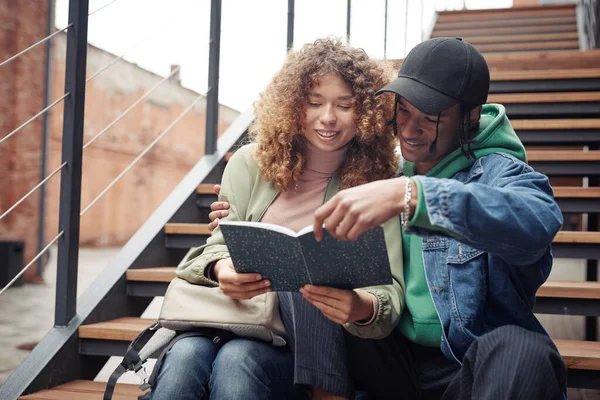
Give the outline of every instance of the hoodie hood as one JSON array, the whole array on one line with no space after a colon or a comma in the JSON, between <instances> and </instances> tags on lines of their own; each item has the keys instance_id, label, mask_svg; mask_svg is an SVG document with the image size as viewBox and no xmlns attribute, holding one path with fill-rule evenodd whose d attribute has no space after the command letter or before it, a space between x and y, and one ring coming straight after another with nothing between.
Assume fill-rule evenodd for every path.
<instances>
[{"instance_id":1,"label":"hoodie hood","mask_svg":"<svg viewBox=\"0 0 600 400\"><path fill-rule=\"evenodd\" d=\"M526 163L527 163L525 148L514 131L506 115L504 106L499 104L485 104L482 109L479 130L475 137L476 142L472 143L471 147L476 157L475 159L467 159L462 153L460 148L452 152L424 175L439 178L450 178L458 172L473 165L477 159L496 152L501 152L509 154ZM415 173L415 168L414 163L404 160L403 165L404 175L412 177Z\"/></svg>"}]
</instances>

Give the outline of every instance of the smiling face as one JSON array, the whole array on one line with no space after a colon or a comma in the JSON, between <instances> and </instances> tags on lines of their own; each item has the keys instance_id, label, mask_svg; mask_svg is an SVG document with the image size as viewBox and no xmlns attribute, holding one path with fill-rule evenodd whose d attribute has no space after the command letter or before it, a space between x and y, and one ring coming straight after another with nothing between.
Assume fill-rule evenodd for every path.
<instances>
[{"instance_id":1,"label":"smiling face","mask_svg":"<svg viewBox=\"0 0 600 400\"><path fill-rule=\"evenodd\" d=\"M439 116L426 114L415 107L405 99L400 97L397 107L397 125L402 157L414 163L417 174L425 174L451 152L459 148L458 128L459 124L459 105L455 105L441 112Z\"/></svg>"},{"instance_id":2,"label":"smiling face","mask_svg":"<svg viewBox=\"0 0 600 400\"><path fill-rule=\"evenodd\" d=\"M305 117L303 127L303 134L310 143L317 148L324 151L335 151L348 144L355 134L356 129L355 120L355 113L353 105L353 97L350 86L337 74L328 74L321 77L310 89L307 96L305 108Z\"/></svg>"}]
</instances>

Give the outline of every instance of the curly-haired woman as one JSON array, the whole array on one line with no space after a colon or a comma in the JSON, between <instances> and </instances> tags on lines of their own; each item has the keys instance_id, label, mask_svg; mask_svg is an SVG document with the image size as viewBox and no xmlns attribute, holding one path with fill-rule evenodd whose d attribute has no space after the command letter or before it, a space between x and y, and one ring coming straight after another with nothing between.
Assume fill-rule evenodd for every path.
<instances>
[{"instance_id":1,"label":"curly-haired woman","mask_svg":"<svg viewBox=\"0 0 600 400\"><path fill-rule=\"evenodd\" d=\"M283 66L255 105L256 122L250 128L254 141L238 150L228 162L222 180L221 198L231 203L227 220L259 221L277 224L298 230L312 223L314 211L341 189L392 177L398 167L394 149L396 143L391 128L385 124L393 116L393 107L374 94L388 82L385 72L361 50L345 46L337 38L316 41L289 55ZM197 337L180 340L171 350L159 372L154 394L155 398L198 398L210 392L211 399L290 398L305 396L307 387L311 388L313 398L346 398L352 396L352 386L345 368L344 334L341 325L358 336L375 338L388 335L396 324L404 303L404 290L399 220L395 217L383 224L394 281L392 285L350 290L331 288L315 288L327 298L315 308L305 299L311 293L278 293L290 347L275 347L266 343L245 338L237 338L228 342L220 349L207 338ZM270 283L255 274L239 274L235 270L221 234L217 229L206 245L192 252L176 271L179 277L196 284L219 286L224 293L235 299L247 299L270 292Z\"/></svg>"}]
</instances>

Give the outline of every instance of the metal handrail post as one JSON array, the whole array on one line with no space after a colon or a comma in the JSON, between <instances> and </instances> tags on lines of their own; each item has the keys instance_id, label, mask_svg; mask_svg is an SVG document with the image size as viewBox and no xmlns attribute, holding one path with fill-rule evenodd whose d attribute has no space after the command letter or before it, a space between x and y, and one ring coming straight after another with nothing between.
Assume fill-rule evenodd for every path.
<instances>
[{"instance_id":1,"label":"metal handrail post","mask_svg":"<svg viewBox=\"0 0 600 400\"><path fill-rule=\"evenodd\" d=\"M295 9L295 0L288 0L288 7L287 30L287 51L291 51L293 47L294 37L294 31Z\"/></svg>"},{"instance_id":2,"label":"metal handrail post","mask_svg":"<svg viewBox=\"0 0 600 400\"><path fill-rule=\"evenodd\" d=\"M346 23L347 21L346 28L346 36L347 44L350 44L351 28L351 0L347 0L347 16Z\"/></svg>"},{"instance_id":3,"label":"metal handrail post","mask_svg":"<svg viewBox=\"0 0 600 400\"><path fill-rule=\"evenodd\" d=\"M216 151L216 147L218 136L218 112L219 74L220 52L221 13L221 0L211 0L210 38L209 51L209 64L206 121L205 154L214 154Z\"/></svg>"},{"instance_id":4,"label":"metal handrail post","mask_svg":"<svg viewBox=\"0 0 600 400\"><path fill-rule=\"evenodd\" d=\"M404 41L405 39L404 48L404 55L405 57L408 53L408 16L409 0L405 0L405 24L404 29L405 27L404 34Z\"/></svg>"},{"instance_id":5,"label":"metal handrail post","mask_svg":"<svg viewBox=\"0 0 600 400\"><path fill-rule=\"evenodd\" d=\"M385 6L384 15L384 53L383 58L387 60L387 43L388 23L388 0L385 0L385 3L384 8Z\"/></svg>"},{"instance_id":6,"label":"metal handrail post","mask_svg":"<svg viewBox=\"0 0 600 400\"><path fill-rule=\"evenodd\" d=\"M73 24L67 34L66 70L65 75L65 92L71 94L65 99L64 106L62 155L62 161L67 163L66 167L62 169L61 176L59 231L65 232L58 242L58 256L55 319L55 326L67 326L76 313L77 278L79 243L82 167L86 74L88 19L89 0L69 0L69 22Z\"/></svg>"},{"instance_id":7,"label":"metal handrail post","mask_svg":"<svg viewBox=\"0 0 600 400\"><path fill-rule=\"evenodd\" d=\"M52 60L52 48L51 41L47 41L45 55L46 55L45 68L44 109L50 104L50 98L51 92L50 88L52 80L51 74ZM40 173L41 181L46 177L46 173L48 149L48 140L50 117L49 112L46 112L43 117L42 150ZM38 253L44 248L45 214L45 202L46 188L44 184L40 189L39 211L38 234ZM54 28L54 0L47 0L48 7L47 30L47 36L51 35ZM41 276L43 272L44 257L40 257L37 266L37 275Z\"/></svg>"}]
</instances>

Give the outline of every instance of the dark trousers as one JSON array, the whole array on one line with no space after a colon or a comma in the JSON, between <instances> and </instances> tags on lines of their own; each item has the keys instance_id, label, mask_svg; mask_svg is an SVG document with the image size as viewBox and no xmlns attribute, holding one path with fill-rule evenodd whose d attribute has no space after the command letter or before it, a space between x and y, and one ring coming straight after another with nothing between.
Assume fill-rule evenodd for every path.
<instances>
[{"instance_id":1,"label":"dark trousers","mask_svg":"<svg viewBox=\"0 0 600 400\"><path fill-rule=\"evenodd\" d=\"M294 362L294 384L303 386L315 387L349 398L353 395L353 386L348 372L347 365L344 328L324 317L322 313L305 299L300 293L280 292L278 295L282 319L284 323L288 337L288 344L292 351Z\"/></svg>"},{"instance_id":2,"label":"dark trousers","mask_svg":"<svg viewBox=\"0 0 600 400\"><path fill-rule=\"evenodd\" d=\"M365 340L346 334L346 342L350 374L358 389L368 392L368 399L469 400L559 400L565 398L567 372L564 362L549 337L514 326L503 326L478 338L469 348L460 366L448 360L438 348L428 348L410 342L397 332L382 340Z\"/></svg>"}]
</instances>

